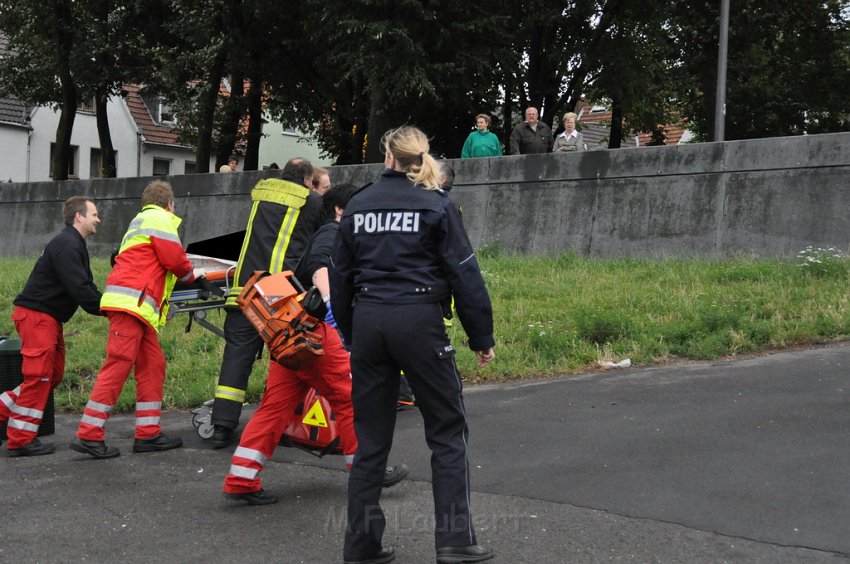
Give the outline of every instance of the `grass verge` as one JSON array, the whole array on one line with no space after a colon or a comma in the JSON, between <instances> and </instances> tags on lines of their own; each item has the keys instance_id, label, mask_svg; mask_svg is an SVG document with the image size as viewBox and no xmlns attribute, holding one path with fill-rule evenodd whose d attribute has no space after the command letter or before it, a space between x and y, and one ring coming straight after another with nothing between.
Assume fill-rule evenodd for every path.
<instances>
[{"instance_id":1,"label":"grass verge","mask_svg":"<svg viewBox=\"0 0 850 564\"><path fill-rule=\"evenodd\" d=\"M496 249L480 251L480 261L494 306L497 359L482 370L477 368L458 320L449 330L458 352L458 365L467 382L496 382L578 372L596 366L599 361L630 358L634 364L645 365L679 358L707 359L845 338L850 334L850 309L847 292L850 271L846 260L831 261L828 268L801 267L796 262L742 258L718 261L672 259L656 261L628 259L614 260L589 259L570 253L555 258L507 256ZM186 315L174 319L162 332L161 341L168 363L164 402L171 408L193 408L212 397L223 349L223 340L197 326L185 333ZM56 409L81 411L105 355L106 319L79 312L65 326L67 361L65 379L55 393ZM22 289L35 258L0 258L4 275L0 281L0 335L14 334L10 313L14 296ZM262 391L267 359L257 362L249 384L248 401L256 403ZM130 377L119 402L118 410L132 409L135 387ZM102 287L109 267L105 259L92 259L97 286ZM221 326L224 313L212 312L207 319Z\"/></svg>"}]
</instances>

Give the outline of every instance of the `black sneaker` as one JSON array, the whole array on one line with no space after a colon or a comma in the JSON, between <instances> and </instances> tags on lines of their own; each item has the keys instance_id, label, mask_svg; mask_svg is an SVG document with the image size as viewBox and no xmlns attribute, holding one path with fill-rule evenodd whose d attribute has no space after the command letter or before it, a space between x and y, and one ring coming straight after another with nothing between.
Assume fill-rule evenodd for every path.
<instances>
[{"instance_id":1,"label":"black sneaker","mask_svg":"<svg viewBox=\"0 0 850 564\"><path fill-rule=\"evenodd\" d=\"M226 448L232 443L233 439L234 431L226 427L216 425L214 428L214 432L212 437L210 440L212 446L216 449Z\"/></svg>"},{"instance_id":2,"label":"black sneaker","mask_svg":"<svg viewBox=\"0 0 850 564\"><path fill-rule=\"evenodd\" d=\"M389 465L385 468L385 472L382 484L382 488L388 488L397 484L405 478L409 473L409 468L404 464L401 464L393 466Z\"/></svg>"},{"instance_id":3,"label":"black sneaker","mask_svg":"<svg viewBox=\"0 0 850 564\"><path fill-rule=\"evenodd\" d=\"M134 439L133 452L138 453L161 451L169 450L181 447L183 443L182 439L178 437L173 438L161 433L155 437L147 439Z\"/></svg>"},{"instance_id":4,"label":"black sneaker","mask_svg":"<svg viewBox=\"0 0 850 564\"><path fill-rule=\"evenodd\" d=\"M234 493L224 492L224 496L229 499L237 501L243 501L251 505L267 505L277 503L279 499L277 495L267 492L263 489L261 489L256 491L244 493Z\"/></svg>"},{"instance_id":5,"label":"black sneaker","mask_svg":"<svg viewBox=\"0 0 850 564\"><path fill-rule=\"evenodd\" d=\"M104 441L91 441L83 440L76 436L69 445L72 450L89 455L97 459L106 459L116 457L120 455L120 449L113 447L108 447Z\"/></svg>"},{"instance_id":6,"label":"black sneaker","mask_svg":"<svg viewBox=\"0 0 850 564\"><path fill-rule=\"evenodd\" d=\"M34 438L31 442L26 445L15 449L9 448L8 450L9 456L13 457L28 456L37 456L50 454L55 451L55 445L51 443L41 443L38 438Z\"/></svg>"}]
</instances>

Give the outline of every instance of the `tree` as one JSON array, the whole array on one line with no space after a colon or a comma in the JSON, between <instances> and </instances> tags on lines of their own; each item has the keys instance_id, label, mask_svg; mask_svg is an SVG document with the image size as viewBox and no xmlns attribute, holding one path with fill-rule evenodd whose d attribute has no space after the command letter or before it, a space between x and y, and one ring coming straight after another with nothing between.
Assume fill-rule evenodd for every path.
<instances>
[{"instance_id":1,"label":"tree","mask_svg":"<svg viewBox=\"0 0 850 564\"><path fill-rule=\"evenodd\" d=\"M156 0L90 0L76 3L84 39L78 43L74 75L82 95L94 98L99 141L102 159L102 177L115 177L117 173L114 148L108 119L107 106L110 98L121 96L123 84L138 82L153 72L150 38L157 35L162 22L150 14L162 14L162 4Z\"/></svg>"},{"instance_id":2,"label":"tree","mask_svg":"<svg viewBox=\"0 0 850 564\"><path fill-rule=\"evenodd\" d=\"M725 135L727 139L739 139L850 130L850 93L846 86L850 77L850 32L847 0L778 0L768 3L751 0L735 0L730 5L729 52L727 82ZM708 0L686 0L675 4L672 21L681 51L681 105L699 139L713 139L719 3Z\"/></svg>"},{"instance_id":3,"label":"tree","mask_svg":"<svg viewBox=\"0 0 850 564\"><path fill-rule=\"evenodd\" d=\"M609 100L612 108L612 120L608 148L619 148L627 129L635 131L653 131L653 143L663 144L663 125L671 122L676 114L674 70L677 65L677 53L669 28L669 3L662 0L646 0L640 4L626 3L618 7L616 15L608 20L608 27L598 35L594 52L587 55L594 58L594 67L598 69L595 77L586 87L593 100Z\"/></svg>"},{"instance_id":4,"label":"tree","mask_svg":"<svg viewBox=\"0 0 850 564\"><path fill-rule=\"evenodd\" d=\"M201 173L209 172L210 159L214 151L214 132L216 113L219 106L221 84L225 74L228 52L232 47L229 37L228 22L235 0L166 0L165 9L169 16L162 26L159 36L155 38L153 57L157 63L158 71L150 75L145 82L148 89L153 90L167 99L174 109L177 117L177 131L181 140L195 148L196 162L196 172Z\"/></svg>"},{"instance_id":5,"label":"tree","mask_svg":"<svg viewBox=\"0 0 850 564\"><path fill-rule=\"evenodd\" d=\"M305 21L292 37L301 56L284 63L288 77L279 77L271 83L271 106L277 117L316 134L323 149L337 152L339 163L377 162L383 160L378 142L385 131L403 124L415 124L432 136L432 151L439 155L456 156L478 113L498 107L498 51L507 45L502 34L506 24L500 1L492 2L484 9L472 4L442 1L424 2L416 0L389 1L304 0L302 11L317 16ZM321 31L324 40L318 42L309 32Z\"/></svg>"},{"instance_id":6,"label":"tree","mask_svg":"<svg viewBox=\"0 0 850 564\"><path fill-rule=\"evenodd\" d=\"M51 166L54 180L67 180L71 160L70 140L78 104L78 89L72 73L72 60L80 22L72 0L53 0L40 4L19 0L1 0L0 5L0 28L8 39L8 47L0 63L0 86L4 95L11 95L30 105L45 105L61 110Z\"/></svg>"},{"instance_id":7,"label":"tree","mask_svg":"<svg viewBox=\"0 0 850 564\"><path fill-rule=\"evenodd\" d=\"M141 4L141 0L91 0L83 3L70 0L52 0L46 4L36 5L30 2L3 0L0 4L0 27L9 37L9 50L0 63L0 78L5 91L32 105L46 105L61 112L51 166L55 180L67 179L71 160L70 141L79 101L90 97L95 100L97 125L103 163L103 175L112 177L116 175L114 153L106 110L109 97L120 95L121 85L135 77L144 75L147 69L144 45L137 31L144 10L151 7L150 3Z\"/></svg>"}]
</instances>

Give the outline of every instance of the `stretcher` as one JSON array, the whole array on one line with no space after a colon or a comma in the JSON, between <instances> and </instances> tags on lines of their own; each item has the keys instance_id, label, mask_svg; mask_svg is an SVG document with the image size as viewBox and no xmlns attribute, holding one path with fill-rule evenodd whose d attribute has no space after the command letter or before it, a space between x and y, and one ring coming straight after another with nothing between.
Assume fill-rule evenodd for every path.
<instances>
[{"instance_id":1,"label":"stretcher","mask_svg":"<svg viewBox=\"0 0 850 564\"><path fill-rule=\"evenodd\" d=\"M177 284L172 292L170 301L169 320L181 314L187 314L189 318L185 331L190 332L193 322L223 339L224 330L206 320L208 312L224 307L226 297L233 285L236 266L236 261L196 254L186 253L195 268L203 268L206 272L206 281L198 281L191 284ZM335 417L327 400L319 393L311 388L296 409L297 417L283 433L280 444L284 446L298 448L319 457L329 454L342 454ZM192 423L201 439L209 439L213 436L212 412L214 400L210 399L192 411Z\"/></svg>"}]
</instances>

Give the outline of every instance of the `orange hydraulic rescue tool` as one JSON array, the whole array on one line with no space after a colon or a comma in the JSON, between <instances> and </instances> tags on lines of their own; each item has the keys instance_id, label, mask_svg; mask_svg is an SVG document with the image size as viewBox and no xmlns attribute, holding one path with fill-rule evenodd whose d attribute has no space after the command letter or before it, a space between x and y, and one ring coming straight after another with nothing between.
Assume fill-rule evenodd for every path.
<instances>
[{"instance_id":1,"label":"orange hydraulic rescue tool","mask_svg":"<svg viewBox=\"0 0 850 564\"><path fill-rule=\"evenodd\" d=\"M237 303L242 309L244 315L255 327L266 344L272 357L282 365L292 369L298 369L306 362L324 353L322 345L322 335L315 332L320 322L317 318L309 314L302 303L307 293L298 291L293 285L294 277L292 271L285 271L275 274L256 270L244 287L237 299Z\"/></svg>"}]
</instances>

